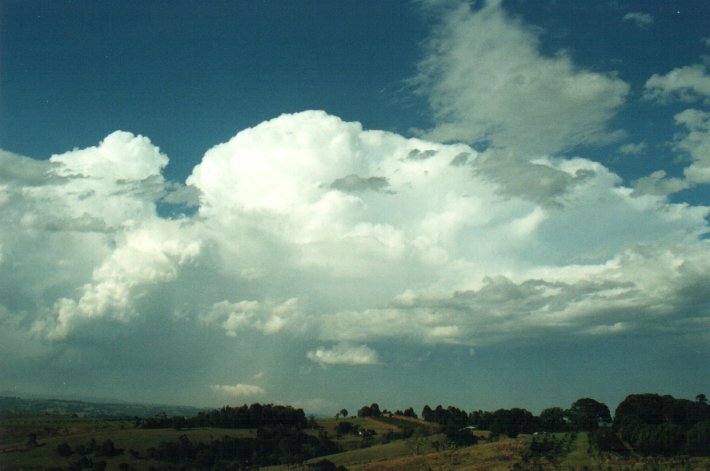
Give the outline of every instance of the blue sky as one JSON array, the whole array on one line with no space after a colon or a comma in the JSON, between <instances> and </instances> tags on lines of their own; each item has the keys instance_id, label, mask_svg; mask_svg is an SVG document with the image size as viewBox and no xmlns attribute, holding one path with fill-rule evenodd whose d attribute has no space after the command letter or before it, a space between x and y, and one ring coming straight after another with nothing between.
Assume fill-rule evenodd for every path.
<instances>
[{"instance_id":1,"label":"blue sky","mask_svg":"<svg viewBox=\"0 0 710 471\"><path fill-rule=\"evenodd\" d=\"M261 401L291 403L322 414L374 402L391 409L442 403L470 409L565 406L588 395L614 406L631 392L660 392L689 398L709 390L710 248L707 235L710 194L710 8L702 1L625 2L548 1L292 2L1 1L0 9L0 389L32 393L112 397L127 400L207 405Z\"/></svg>"}]
</instances>

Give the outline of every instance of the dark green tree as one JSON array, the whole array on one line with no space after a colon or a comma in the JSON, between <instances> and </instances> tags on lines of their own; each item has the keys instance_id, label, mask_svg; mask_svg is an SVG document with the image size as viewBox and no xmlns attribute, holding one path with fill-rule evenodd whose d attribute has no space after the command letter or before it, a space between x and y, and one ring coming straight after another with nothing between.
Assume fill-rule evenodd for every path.
<instances>
[{"instance_id":1,"label":"dark green tree","mask_svg":"<svg viewBox=\"0 0 710 471\"><path fill-rule=\"evenodd\" d=\"M528 410L517 408L511 409L500 409L492 413L490 424L490 430L495 435L505 434L510 437L515 437L521 433L532 433L538 429L536 418Z\"/></svg>"},{"instance_id":2,"label":"dark green tree","mask_svg":"<svg viewBox=\"0 0 710 471\"><path fill-rule=\"evenodd\" d=\"M432 422L433 420L433 412L429 405L427 405L429 404L425 405L422 411L422 417L425 421Z\"/></svg>"},{"instance_id":3,"label":"dark green tree","mask_svg":"<svg viewBox=\"0 0 710 471\"><path fill-rule=\"evenodd\" d=\"M539 419L540 427L543 431L550 432L557 432L564 431L566 428L565 411L559 407L552 407L543 410L540 414Z\"/></svg>"},{"instance_id":4,"label":"dark green tree","mask_svg":"<svg viewBox=\"0 0 710 471\"><path fill-rule=\"evenodd\" d=\"M616 407L614 421L616 427L628 417L631 416L639 419L642 423L649 424L660 424L665 421L663 417L664 403L663 398L657 394L630 394Z\"/></svg>"},{"instance_id":5,"label":"dark green tree","mask_svg":"<svg viewBox=\"0 0 710 471\"><path fill-rule=\"evenodd\" d=\"M589 431L598 428L600 423L611 423L611 416L608 407L604 404L590 398L581 398L574 402L568 411L568 415L573 429L579 431Z\"/></svg>"}]
</instances>

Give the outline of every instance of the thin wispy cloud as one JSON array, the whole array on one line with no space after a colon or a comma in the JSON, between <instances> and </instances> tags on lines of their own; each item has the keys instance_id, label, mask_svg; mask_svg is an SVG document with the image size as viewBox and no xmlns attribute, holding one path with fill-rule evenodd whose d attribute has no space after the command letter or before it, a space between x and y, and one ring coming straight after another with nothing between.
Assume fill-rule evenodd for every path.
<instances>
[{"instance_id":1,"label":"thin wispy cloud","mask_svg":"<svg viewBox=\"0 0 710 471\"><path fill-rule=\"evenodd\" d=\"M623 16L623 21L632 23L636 26L642 28L648 27L653 24L654 20L653 16L647 13L641 12L629 12Z\"/></svg>"},{"instance_id":2,"label":"thin wispy cloud","mask_svg":"<svg viewBox=\"0 0 710 471\"><path fill-rule=\"evenodd\" d=\"M576 67L569 56L562 52L552 57L540 53L538 33L518 20L509 16L499 2L488 2L475 13L467 3L451 9L428 44L428 53L420 63L419 89L427 97L433 113L435 126L425 134L428 138L447 141L460 140L471 143L489 142L496 146L503 146L532 157L566 149L582 144L610 138L607 122L624 102L630 87L611 70L606 73L593 72Z\"/></svg>"}]
</instances>

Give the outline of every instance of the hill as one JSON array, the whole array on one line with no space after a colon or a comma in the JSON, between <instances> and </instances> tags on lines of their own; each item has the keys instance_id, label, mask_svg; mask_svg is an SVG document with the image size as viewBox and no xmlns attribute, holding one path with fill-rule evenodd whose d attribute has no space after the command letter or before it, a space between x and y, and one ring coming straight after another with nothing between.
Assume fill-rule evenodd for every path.
<instances>
[{"instance_id":1,"label":"hill","mask_svg":"<svg viewBox=\"0 0 710 471\"><path fill-rule=\"evenodd\" d=\"M160 414L165 414L169 416L193 416L204 409L186 406L158 405L152 404L91 402L75 400L32 398L25 398L9 396L0 396L0 412L9 412L32 415L44 414L98 418L145 417L150 417Z\"/></svg>"}]
</instances>

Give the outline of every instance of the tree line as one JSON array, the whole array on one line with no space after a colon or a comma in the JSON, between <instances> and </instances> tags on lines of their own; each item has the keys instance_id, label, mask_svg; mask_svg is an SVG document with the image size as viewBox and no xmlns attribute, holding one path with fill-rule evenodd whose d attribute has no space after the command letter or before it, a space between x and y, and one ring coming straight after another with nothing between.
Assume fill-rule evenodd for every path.
<instances>
[{"instance_id":1,"label":"tree line","mask_svg":"<svg viewBox=\"0 0 710 471\"><path fill-rule=\"evenodd\" d=\"M472 444L476 440L467 438L463 431L474 429L490 431L493 436L500 435L515 437L520 434L564 432L589 432L594 446L600 451L620 451L624 446L621 440L631 445L636 452L647 455L674 455L679 454L710 455L710 406L705 394L699 394L694 401L655 394L630 394L616 408L613 418L607 405L590 398L581 398L572 403L569 408L553 407L545 409L537 416L522 408L500 409L491 412L479 410L468 413L456 407L439 405L433 408L425 404L421 414L423 420L438 424L442 432L455 444ZM358 409L358 416L377 416L391 414L387 410L381 411L377 403ZM410 407L406 415L416 417Z\"/></svg>"},{"instance_id":2,"label":"tree line","mask_svg":"<svg viewBox=\"0 0 710 471\"><path fill-rule=\"evenodd\" d=\"M255 404L236 407L227 406L217 409L199 412L196 416L192 417L175 416L171 417L163 414L148 418L136 418L136 426L140 428L173 428L179 430L184 428L203 427L210 427L236 429L250 429L268 426L281 425L286 427L307 428L308 421L303 410L287 406L255 403Z\"/></svg>"},{"instance_id":3,"label":"tree line","mask_svg":"<svg viewBox=\"0 0 710 471\"><path fill-rule=\"evenodd\" d=\"M342 451L338 445L322 434L315 436L305 433L301 428L278 425L269 425L258 428L255 437L232 437L226 436L206 442L194 442L184 435L180 436L177 441L167 441L147 450L145 458L168 462L173 464L201 469L238 464L241 468L248 469L255 467L301 463L312 458L337 453Z\"/></svg>"},{"instance_id":4,"label":"tree line","mask_svg":"<svg viewBox=\"0 0 710 471\"><path fill-rule=\"evenodd\" d=\"M626 441L637 451L644 454L678 455L676 454L710 455L710 406L705 396L699 394L695 402L684 399L676 399L669 395L661 396L657 394L634 394L629 396L615 409L614 428L622 439Z\"/></svg>"},{"instance_id":5,"label":"tree line","mask_svg":"<svg viewBox=\"0 0 710 471\"><path fill-rule=\"evenodd\" d=\"M650 455L670 455L681 454L710 455L710 406L704 394L699 394L695 401L654 394L630 394L616 408L613 418L607 405L588 397L578 399L567 408L549 407L536 416L523 408L501 409L492 412L479 410L468 412L453 406L424 406L420 416L423 420L439 425L439 429L454 445L469 445L476 442L472 429L491 431L492 436L503 435L514 437L520 434L563 432L589 432L593 443L601 451L617 451L623 448L622 440L639 453ZM301 431L309 427L315 427L315 422L306 418L303 410L287 406L257 403L235 407L228 407L200 412L194 417L160 415L145 419L136 419L136 426L143 428L175 428L210 427L265 430L279 427L282 438L290 436L284 430ZM411 407L404 411L398 410L394 414L375 403L359 408L358 417L378 417L394 415L419 418ZM343 429L348 426L344 424L336 431L339 435L351 433L366 433L367 431ZM341 409L336 416L347 417L347 410Z\"/></svg>"}]
</instances>

